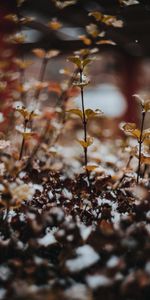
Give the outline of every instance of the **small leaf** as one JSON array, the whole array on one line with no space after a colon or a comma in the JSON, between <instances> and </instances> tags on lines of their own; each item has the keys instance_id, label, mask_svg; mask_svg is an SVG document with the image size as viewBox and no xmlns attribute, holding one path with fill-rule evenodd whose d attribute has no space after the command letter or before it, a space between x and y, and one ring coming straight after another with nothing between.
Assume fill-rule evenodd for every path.
<instances>
[{"instance_id":1,"label":"small leaf","mask_svg":"<svg viewBox=\"0 0 150 300\"><path fill-rule=\"evenodd\" d=\"M58 50L49 50L51 51L47 51L45 57L46 58L48 59L58 56L58 54L61 52Z\"/></svg>"},{"instance_id":2,"label":"small leaf","mask_svg":"<svg viewBox=\"0 0 150 300\"><path fill-rule=\"evenodd\" d=\"M136 128L136 124L134 123L123 123L122 125L121 123L121 128L125 133L135 137L138 139L139 139L141 135L141 131L140 130Z\"/></svg>"},{"instance_id":3,"label":"small leaf","mask_svg":"<svg viewBox=\"0 0 150 300\"><path fill-rule=\"evenodd\" d=\"M150 165L150 156L142 155L141 160L141 162L145 164Z\"/></svg>"},{"instance_id":4,"label":"small leaf","mask_svg":"<svg viewBox=\"0 0 150 300\"><path fill-rule=\"evenodd\" d=\"M145 140L149 140L150 138L150 128L145 130L144 130L142 135L142 139Z\"/></svg>"},{"instance_id":5,"label":"small leaf","mask_svg":"<svg viewBox=\"0 0 150 300\"><path fill-rule=\"evenodd\" d=\"M84 44L88 46L92 44L92 40L90 39L85 35L81 35L80 34L79 39L82 40Z\"/></svg>"},{"instance_id":6,"label":"small leaf","mask_svg":"<svg viewBox=\"0 0 150 300\"><path fill-rule=\"evenodd\" d=\"M48 23L48 27L53 30L59 30L62 26L62 24L56 19L54 19Z\"/></svg>"},{"instance_id":7,"label":"small leaf","mask_svg":"<svg viewBox=\"0 0 150 300\"><path fill-rule=\"evenodd\" d=\"M46 54L45 50L44 50L40 48L37 48L31 51L39 58L44 58Z\"/></svg>"},{"instance_id":8,"label":"small leaf","mask_svg":"<svg viewBox=\"0 0 150 300\"><path fill-rule=\"evenodd\" d=\"M87 120L92 117L97 116L102 114L102 111L98 109L94 111L91 109L87 109L86 108L85 113Z\"/></svg>"},{"instance_id":9,"label":"small leaf","mask_svg":"<svg viewBox=\"0 0 150 300\"><path fill-rule=\"evenodd\" d=\"M99 40L101 41L97 41L96 44L100 45L105 44L112 45L116 45L116 43L114 41L110 40Z\"/></svg>"},{"instance_id":10,"label":"small leaf","mask_svg":"<svg viewBox=\"0 0 150 300\"><path fill-rule=\"evenodd\" d=\"M86 169L88 171L93 171L99 166L95 165L88 165L83 167L85 168L83 169Z\"/></svg>"},{"instance_id":11,"label":"small leaf","mask_svg":"<svg viewBox=\"0 0 150 300\"><path fill-rule=\"evenodd\" d=\"M134 97L138 100L142 107L143 112L150 112L150 98L147 96L146 95L142 96L138 95L139 94L134 94L133 97Z\"/></svg>"},{"instance_id":12,"label":"small leaf","mask_svg":"<svg viewBox=\"0 0 150 300\"><path fill-rule=\"evenodd\" d=\"M91 145L93 144L93 138L89 137L88 136L87 141L82 140L78 140L78 141L83 148L87 148Z\"/></svg>"},{"instance_id":13,"label":"small leaf","mask_svg":"<svg viewBox=\"0 0 150 300\"><path fill-rule=\"evenodd\" d=\"M68 56L68 61L72 62L73 63L79 68L83 67L82 66L81 59L77 56L70 56L69 58Z\"/></svg>"},{"instance_id":14,"label":"small leaf","mask_svg":"<svg viewBox=\"0 0 150 300\"><path fill-rule=\"evenodd\" d=\"M73 114L74 114L78 116L82 119L83 118L83 114L81 110L79 109L71 109L66 112Z\"/></svg>"},{"instance_id":15,"label":"small leaf","mask_svg":"<svg viewBox=\"0 0 150 300\"><path fill-rule=\"evenodd\" d=\"M100 12L97 11L89 13L89 16L93 16L96 20L97 21L101 21L103 16L104 15Z\"/></svg>"}]
</instances>

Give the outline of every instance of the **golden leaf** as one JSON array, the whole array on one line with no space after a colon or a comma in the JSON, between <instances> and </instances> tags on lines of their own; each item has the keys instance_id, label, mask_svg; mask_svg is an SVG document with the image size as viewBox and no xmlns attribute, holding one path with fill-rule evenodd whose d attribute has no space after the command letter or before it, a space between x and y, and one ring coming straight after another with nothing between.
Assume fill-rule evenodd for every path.
<instances>
[{"instance_id":1,"label":"golden leaf","mask_svg":"<svg viewBox=\"0 0 150 300\"><path fill-rule=\"evenodd\" d=\"M86 26L86 30L88 34L95 38L97 37L99 33L98 28L96 24L90 23L92 24L90 24Z\"/></svg>"},{"instance_id":2,"label":"golden leaf","mask_svg":"<svg viewBox=\"0 0 150 300\"><path fill-rule=\"evenodd\" d=\"M79 109L71 109L66 112L73 114L74 114L78 116L82 119L83 118L83 114L81 110Z\"/></svg>"},{"instance_id":3,"label":"golden leaf","mask_svg":"<svg viewBox=\"0 0 150 300\"><path fill-rule=\"evenodd\" d=\"M47 52L46 53L45 58L49 59L53 57L55 57L61 52L58 50L51 50Z\"/></svg>"},{"instance_id":4,"label":"golden leaf","mask_svg":"<svg viewBox=\"0 0 150 300\"><path fill-rule=\"evenodd\" d=\"M83 169L86 169L88 171L93 171L99 166L95 165L88 165L83 167L85 168Z\"/></svg>"},{"instance_id":5,"label":"golden leaf","mask_svg":"<svg viewBox=\"0 0 150 300\"><path fill-rule=\"evenodd\" d=\"M72 62L73 63L79 68L81 69L82 67L82 62L80 58L78 57L80 56L70 56L69 58L68 56L68 61Z\"/></svg>"},{"instance_id":6,"label":"golden leaf","mask_svg":"<svg viewBox=\"0 0 150 300\"><path fill-rule=\"evenodd\" d=\"M88 119L95 116L103 114L102 113L102 111L98 109L97 108L94 112L92 109L86 109L85 112L86 118Z\"/></svg>"},{"instance_id":7,"label":"golden leaf","mask_svg":"<svg viewBox=\"0 0 150 300\"><path fill-rule=\"evenodd\" d=\"M56 20L58 19L54 19L47 24L50 29L55 30L59 30L62 26L62 24L58 21Z\"/></svg>"},{"instance_id":8,"label":"golden leaf","mask_svg":"<svg viewBox=\"0 0 150 300\"><path fill-rule=\"evenodd\" d=\"M139 139L141 135L141 131L140 130L136 128L136 124L134 123L123 123L122 125L121 123L121 128L126 134L130 134L132 136L137 138L138 139Z\"/></svg>"},{"instance_id":9,"label":"golden leaf","mask_svg":"<svg viewBox=\"0 0 150 300\"><path fill-rule=\"evenodd\" d=\"M143 112L150 112L150 97L145 95L141 96L137 94L134 94L133 97L134 97L138 100L142 107Z\"/></svg>"},{"instance_id":10,"label":"golden leaf","mask_svg":"<svg viewBox=\"0 0 150 300\"><path fill-rule=\"evenodd\" d=\"M116 44L114 41L110 40L99 40L101 41L98 41L95 43L100 45L101 44L116 45Z\"/></svg>"},{"instance_id":11,"label":"golden leaf","mask_svg":"<svg viewBox=\"0 0 150 300\"><path fill-rule=\"evenodd\" d=\"M83 148L87 148L91 145L93 144L93 138L89 137L88 137L86 141L84 140L78 140L78 141Z\"/></svg>"},{"instance_id":12,"label":"golden leaf","mask_svg":"<svg viewBox=\"0 0 150 300\"><path fill-rule=\"evenodd\" d=\"M32 52L39 58L44 58L46 54L46 51L45 50L40 48L35 48L37 49L33 49Z\"/></svg>"},{"instance_id":13,"label":"golden leaf","mask_svg":"<svg viewBox=\"0 0 150 300\"><path fill-rule=\"evenodd\" d=\"M101 21L101 20L103 16L104 15L100 12L97 11L89 13L89 16L93 16L96 20L97 21Z\"/></svg>"},{"instance_id":14,"label":"golden leaf","mask_svg":"<svg viewBox=\"0 0 150 300\"><path fill-rule=\"evenodd\" d=\"M85 35L81 35L80 34L79 39L82 40L84 44L88 46L92 44L92 40L90 39Z\"/></svg>"}]
</instances>

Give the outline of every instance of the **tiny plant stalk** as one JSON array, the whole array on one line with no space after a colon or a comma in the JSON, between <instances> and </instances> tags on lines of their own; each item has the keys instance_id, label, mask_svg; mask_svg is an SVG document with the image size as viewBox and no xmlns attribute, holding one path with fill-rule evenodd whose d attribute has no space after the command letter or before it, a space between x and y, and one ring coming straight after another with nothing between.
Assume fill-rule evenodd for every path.
<instances>
[{"instance_id":1,"label":"tiny plant stalk","mask_svg":"<svg viewBox=\"0 0 150 300\"><path fill-rule=\"evenodd\" d=\"M141 163L142 151L143 135L144 122L146 113L145 111L142 111L142 116L141 127L141 131L138 143L139 143L139 149L138 158L138 162L137 177L137 185L139 182L140 175L141 169Z\"/></svg>"},{"instance_id":2,"label":"tiny plant stalk","mask_svg":"<svg viewBox=\"0 0 150 300\"><path fill-rule=\"evenodd\" d=\"M45 71L46 73L46 69L48 62L48 60L45 56L42 61L40 72L39 77L39 81L42 82L44 81ZM37 102L40 95L40 90L37 90L35 94L35 98L37 99Z\"/></svg>"},{"instance_id":3,"label":"tiny plant stalk","mask_svg":"<svg viewBox=\"0 0 150 300\"><path fill-rule=\"evenodd\" d=\"M22 158L23 153L25 142L25 138L23 134L23 136L21 146L19 158L20 161ZM24 134L26 132L27 124L28 124L28 120L24 120Z\"/></svg>"},{"instance_id":4,"label":"tiny plant stalk","mask_svg":"<svg viewBox=\"0 0 150 300\"><path fill-rule=\"evenodd\" d=\"M82 108L83 120L82 118L84 133L84 140L86 144L87 141L87 124L85 112L84 101L84 90L82 84L81 86L81 98ZM87 147L84 147L84 162L86 168L88 160L87 155ZM81 69L80 72L80 81L81 85L83 81L82 79L83 73Z\"/></svg>"}]
</instances>

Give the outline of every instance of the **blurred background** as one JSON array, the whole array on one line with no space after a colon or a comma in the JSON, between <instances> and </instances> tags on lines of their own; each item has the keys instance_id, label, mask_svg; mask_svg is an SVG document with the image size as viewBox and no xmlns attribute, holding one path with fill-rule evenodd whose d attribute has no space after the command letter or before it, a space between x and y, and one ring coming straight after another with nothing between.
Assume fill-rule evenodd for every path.
<instances>
[{"instance_id":1,"label":"blurred background","mask_svg":"<svg viewBox=\"0 0 150 300\"><path fill-rule=\"evenodd\" d=\"M25 0L19 10L20 15L33 18L28 24L24 24L21 29L25 36L25 43L17 45L15 51L21 55L35 60L34 64L30 66L27 72L27 77L31 75L36 78L40 67L39 60L35 59L31 53L34 48L43 48L47 50L54 49L60 50L60 55L51 60L46 72L45 79L52 80L58 82L63 78L59 69L68 67L67 57L75 51L85 47L91 49L95 47L99 49L96 55L98 59L89 67L90 81L90 86L86 89L85 96L86 107L91 108L100 108L108 119L119 122L123 120L131 122L140 122L140 110L138 105L132 95L141 91L146 94L150 94L150 42L149 38L150 34L150 4L148 0L142 1L130 1L132 5L120 6L117 0L98 0L91 1L86 0L70 1L34 0ZM123 27L115 27L102 25L101 31L105 32L104 39L113 41L112 45L108 44L97 45L94 38L90 38L90 42L84 43L80 36L87 34L86 30L86 26L94 23L94 19L87 14L92 11L100 11L104 14L112 15L123 21ZM16 14L16 1L13 0L1 2L1 14ZM7 21L5 25L1 20L0 25L1 34L10 34L17 28ZM75 105L80 105L80 101L77 97L75 100ZM150 125L148 116L146 122L146 127ZM53 28L47 25L49 22L54 24ZM4 48L1 41L1 49Z\"/></svg>"}]
</instances>

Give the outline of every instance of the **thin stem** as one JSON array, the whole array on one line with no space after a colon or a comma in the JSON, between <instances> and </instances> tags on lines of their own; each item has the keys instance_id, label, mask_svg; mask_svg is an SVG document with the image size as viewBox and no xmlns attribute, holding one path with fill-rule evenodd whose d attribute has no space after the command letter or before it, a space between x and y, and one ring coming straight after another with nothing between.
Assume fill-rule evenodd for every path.
<instances>
[{"instance_id":1,"label":"thin stem","mask_svg":"<svg viewBox=\"0 0 150 300\"><path fill-rule=\"evenodd\" d=\"M83 120L82 118L84 133L84 141L87 142L87 124L85 112L84 101L84 93L83 86L81 86L81 98L82 108ZM87 147L84 147L84 155L85 167L86 167L88 162L87 153ZM82 81L82 77L83 73L81 69L80 72L80 83L84 82Z\"/></svg>"},{"instance_id":2,"label":"thin stem","mask_svg":"<svg viewBox=\"0 0 150 300\"><path fill-rule=\"evenodd\" d=\"M130 165L130 163L133 158L133 157L134 156L130 155L126 165L126 169L128 169ZM125 172L120 179L118 183L115 188L118 188L122 182L125 177Z\"/></svg>"},{"instance_id":3,"label":"thin stem","mask_svg":"<svg viewBox=\"0 0 150 300\"><path fill-rule=\"evenodd\" d=\"M23 135L22 142L20 151L19 160L23 159L22 158L22 157L24 149L25 142L25 138ZM24 123L24 134L26 131L28 120L25 120Z\"/></svg>"},{"instance_id":4,"label":"thin stem","mask_svg":"<svg viewBox=\"0 0 150 300\"><path fill-rule=\"evenodd\" d=\"M142 151L143 135L144 122L145 118L145 114L146 114L144 110L142 113L141 131L139 141L138 140L139 145L139 149L138 160L139 160L138 162L137 177L137 185L139 182L141 167L141 163Z\"/></svg>"},{"instance_id":5,"label":"thin stem","mask_svg":"<svg viewBox=\"0 0 150 300\"><path fill-rule=\"evenodd\" d=\"M39 76L39 81L42 82L44 81L44 78L45 74L48 61L48 59L44 57L42 62ZM35 94L35 99L37 99L37 102L40 95L41 90L40 89L36 91Z\"/></svg>"}]
</instances>

